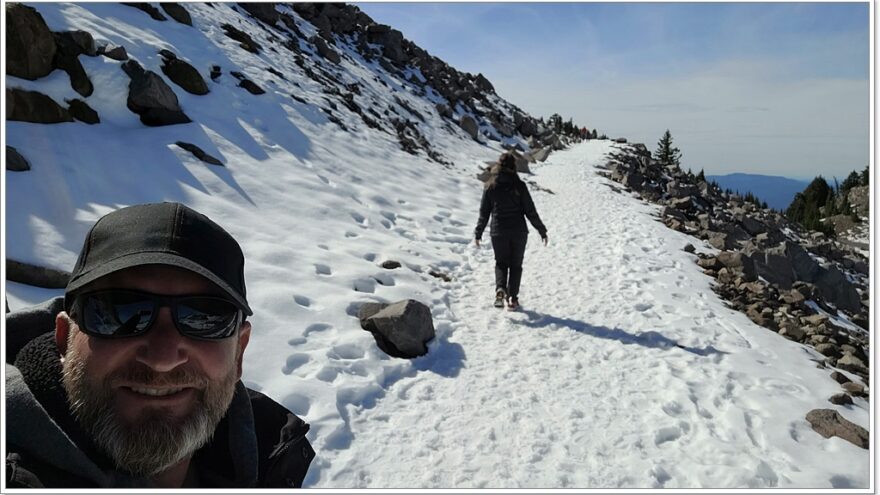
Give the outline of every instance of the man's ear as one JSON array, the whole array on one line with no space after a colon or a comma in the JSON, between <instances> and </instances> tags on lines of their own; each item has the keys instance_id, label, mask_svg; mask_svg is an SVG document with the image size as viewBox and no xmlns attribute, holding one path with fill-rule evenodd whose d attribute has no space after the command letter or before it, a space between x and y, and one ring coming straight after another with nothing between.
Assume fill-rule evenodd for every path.
<instances>
[{"instance_id":1,"label":"man's ear","mask_svg":"<svg viewBox=\"0 0 880 495\"><path fill-rule=\"evenodd\" d=\"M57 348L62 356L66 355L68 340L70 334L72 321L66 312L61 311L56 315L55 324L55 340Z\"/></svg>"},{"instance_id":2,"label":"man's ear","mask_svg":"<svg viewBox=\"0 0 880 495\"><path fill-rule=\"evenodd\" d=\"M238 379L240 379L242 375L242 364L244 352L248 344L251 331L251 325L249 321L244 321L241 326L238 337L239 341L238 350L238 354L236 358L237 371Z\"/></svg>"}]
</instances>

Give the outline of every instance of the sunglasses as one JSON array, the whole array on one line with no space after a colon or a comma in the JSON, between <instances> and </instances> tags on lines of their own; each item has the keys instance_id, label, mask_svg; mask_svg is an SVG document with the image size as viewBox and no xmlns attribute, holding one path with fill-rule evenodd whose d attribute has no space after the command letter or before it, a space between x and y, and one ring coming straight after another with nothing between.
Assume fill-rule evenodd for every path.
<instances>
[{"instance_id":1,"label":"sunglasses","mask_svg":"<svg viewBox=\"0 0 880 495\"><path fill-rule=\"evenodd\" d=\"M142 335L153 325L161 307L170 307L173 322L179 333L187 337L202 340L218 340L232 337L243 322L243 313L235 304L223 298L210 296L164 296L129 290L106 290L82 294L76 297L71 308L71 316L75 318L84 332L88 335L103 338L122 338Z\"/></svg>"}]
</instances>

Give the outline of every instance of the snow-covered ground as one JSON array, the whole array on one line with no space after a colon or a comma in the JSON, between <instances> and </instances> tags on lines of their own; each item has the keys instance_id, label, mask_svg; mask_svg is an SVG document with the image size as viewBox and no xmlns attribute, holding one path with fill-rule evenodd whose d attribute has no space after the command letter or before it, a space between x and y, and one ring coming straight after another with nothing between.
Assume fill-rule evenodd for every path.
<instances>
[{"instance_id":1,"label":"snow-covered ground","mask_svg":"<svg viewBox=\"0 0 880 495\"><path fill-rule=\"evenodd\" d=\"M535 183L556 193L532 192L538 209L549 230L550 245L544 248L533 234L526 254L521 313L492 309L493 260L489 239L478 249L471 240L481 189L474 173L501 151L499 143L478 144L437 116L430 101L412 94L407 85L372 65L344 60L338 72L362 82L364 93L389 102L391 90L372 81L373 70L427 118L421 131L453 165L446 166L402 152L393 136L365 128L356 115L340 112L338 116L352 132L344 132L317 110L322 90L285 61L273 65L288 78L282 82L262 69L274 60L244 52L218 32L229 5L188 4L197 27L152 22L143 12L116 4L34 4L53 30L87 28L99 39L121 44L147 68L159 72L158 48L167 48L197 65L207 81L208 65L219 62L225 74L200 98L175 89L193 124L147 129L124 107L126 77L113 60L80 57L96 88L87 102L102 115L100 125L7 123L7 140L31 161L32 171L6 174L6 254L11 258L70 271L90 224L111 209L139 202L182 201L219 222L242 243L254 332L245 356L244 382L283 403L313 426L308 436L318 453L306 480L306 487L541 487L868 488L869 453L842 440L821 438L803 418L813 408L832 408L867 429L870 418L868 402L856 398L853 406L834 406L826 400L841 388L812 361L818 354L756 325L724 305L683 246L695 241L656 222L657 208L611 189L595 170L614 145L606 141L588 142L551 155L546 163L533 165ZM354 316L364 301L396 301L410 297L430 305L437 333L426 356L411 361L385 356ZM43 91L59 101L75 96L62 72L31 83L8 76L7 85ZM5 295L14 310L60 293L7 282ZM205 165L172 144L176 140L192 141L227 164L222 168ZM229 71L239 69L268 91L257 97L237 87ZM259 27L240 25L256 39L269 44ZM431 270L450 274L451 283L428 275ZM403 263L391 271L379 266L388 259ZM291 100L292 91L310 104Z\"/></svg>"}]
</instances>

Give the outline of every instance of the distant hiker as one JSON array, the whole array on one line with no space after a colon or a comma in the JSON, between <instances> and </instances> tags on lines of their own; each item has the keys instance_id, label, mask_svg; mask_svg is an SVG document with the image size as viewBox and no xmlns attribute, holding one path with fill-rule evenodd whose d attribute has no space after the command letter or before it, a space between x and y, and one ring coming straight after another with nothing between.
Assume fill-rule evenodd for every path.
<instances>
[{"instance_id":1,"label":"distant hiker","mask_svg":"<svg viewBox=\"0 0 880 495\"><path fill-rule=\"evenodd\" d=\"M89 232L63 296L42 305L7 315L7 334L20 344L6 348L6 487L11 488L287 488L300 487L315 453L305 435L310 426L264 394L246 388L241 381L243 355L251 334L250 309L246 298L243 252L234 238L207 217L177 202L133 206L116 210L99 219Z\"/></svg>"},{"instance_id":2,"label":"distant hiker","mask_svg":"<svg viewBox=\"0 0 880 495\"><path fill-rule=\"evenodd\" d=\"M522 272L522 264L527 241L528 231L524 217L528 218L533 227L538 231L545 245L547 245L547 235L546 228L540 219L526 185L517 174L515 154L507 152L500 157L499 162L492 166L490 178L486 182L482 197L478 222L475 231L475 244L479 246L482 235L491 214L492 220L490 229L496 264L495 269L495 280L496 294L495 307L503 307L506 300L509 309L515 309L519 306L518 297Z\"/></svg>"}]
</instances>

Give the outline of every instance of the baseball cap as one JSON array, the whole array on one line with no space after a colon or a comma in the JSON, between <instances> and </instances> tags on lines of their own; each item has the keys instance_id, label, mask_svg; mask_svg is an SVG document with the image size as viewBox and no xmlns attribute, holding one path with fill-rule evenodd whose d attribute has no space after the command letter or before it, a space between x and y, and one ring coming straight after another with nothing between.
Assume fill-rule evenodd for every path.
<instances>
[{"instance_id":1,"label":"baseball cap","mask_svg":"<svg viewBox=\"0 0 880 495\"><path fill-rule=\"evenodd\" d=\"M208 279L220 288L247 315L254 314L247 303L244 275L244 256L239 244L230 234L206 216L180 203L166 202L135 205L116 210L99 219L92 227L87 235L65 291L65 307L69 306L76 291L104 276L132 267L157 264L177 267L191 271Z\"/></svg>"}]
</instances>

